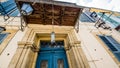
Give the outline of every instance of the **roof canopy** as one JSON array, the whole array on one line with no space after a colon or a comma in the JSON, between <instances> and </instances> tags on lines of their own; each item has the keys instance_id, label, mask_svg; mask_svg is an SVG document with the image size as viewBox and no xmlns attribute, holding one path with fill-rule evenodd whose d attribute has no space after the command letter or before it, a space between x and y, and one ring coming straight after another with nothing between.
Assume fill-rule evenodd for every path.
<instances>
[{"instance_id":1,"label":"roof canopy","mask_svg":"<svg viewBox=\"0 0 120 68\"><path fill-rule=\"evenodd\" d=\"M28 3L32 5L30 6L32 6L34 10L32 14L27 16L24 16L24 19L25 17L27 23L34 24L46 24L51 25L52 23L52 19L54 19L54 24L57 25L73 26L74 26L76 22L79 17L79 16L82 11L82 9L80 8L78 8L78 6L72 3L66 3L62 2L50 1L46 0L40 1L36 0L36 3L34 3L34 0L18 0L18 3L20 6L21 7L23 3ZM53 12L52 6L54 7L54 11ZM54 13L54 17L53 15Z\"/></svg>"}]
</instances>

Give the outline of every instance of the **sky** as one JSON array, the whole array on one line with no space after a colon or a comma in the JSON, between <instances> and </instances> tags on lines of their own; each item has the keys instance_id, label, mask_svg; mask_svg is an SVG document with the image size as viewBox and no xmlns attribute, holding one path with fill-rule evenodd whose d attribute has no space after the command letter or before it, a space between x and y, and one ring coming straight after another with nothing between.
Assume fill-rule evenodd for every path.
<instances>
[{"instance_id":1,"label":"sky","mask_svg":"<svg viewBox=\"0 0 120 68\"><path fill-rule=\"evenodd\" d=\"M80 6L91 7L103 9L109 10L113 11L120 12L120 7L119 3L120 5L120 0L55 0L57 1L61 1L68 2L75 3Z\"/></svg>"},{"instance_id":2,"label":"sky","mask_svg":"<svg viewBox=\"0 0 120 68\"><path fill-rule=\"evenodd\" d=\"M120 7L119 3L120 5L120 0L54 0L57 1L61 1L68 2L75 3L80 6L91 7L100 9L98 8L103 9L114 11L119 12L120 12ZM1 1L6 1L4 0L0 0ZM9 0L5 0L7 1Z\"/></svg>"}]
</instances>

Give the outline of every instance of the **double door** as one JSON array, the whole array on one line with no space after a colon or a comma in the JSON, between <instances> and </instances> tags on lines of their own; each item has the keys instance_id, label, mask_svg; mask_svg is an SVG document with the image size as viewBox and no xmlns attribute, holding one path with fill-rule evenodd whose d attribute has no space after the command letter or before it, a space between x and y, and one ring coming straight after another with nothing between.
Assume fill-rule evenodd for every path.
<instances>
[{"instance_id":1,"label":"double door","mask_svg":"<svg viewBox=\"0 0 120 68\"><path fill-rule=\"evenodd\" d=\"M65 51L62 49L60 50L59 49L55 50L43 51L41 51L39 52L36 65L36 68L68 68L68 65Z\"/></svg>"}]
</instances>

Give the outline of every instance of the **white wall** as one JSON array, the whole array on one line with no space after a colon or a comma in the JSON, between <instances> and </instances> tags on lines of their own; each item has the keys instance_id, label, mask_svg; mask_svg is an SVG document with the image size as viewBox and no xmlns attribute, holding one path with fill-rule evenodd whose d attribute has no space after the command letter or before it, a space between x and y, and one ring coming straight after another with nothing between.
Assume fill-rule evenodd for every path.
<instances>
[{"instance_id":1,"label":"white wall","mask_svg":"<svg viewBox=\"0 0 120 68\"><path fill-rule=\"evenodd\" d=\"M0 25L12 25L19 26L20 24L20 17L11 17L7 20L5 22L4 17L5 16L0 16Z\"/></svg>"},{"instance_id":2,"label":"white wall","mask_svg":"<svg viewBox=\"0 0 120 68\"><path fill-rule=\"evenodd\" d=\"M11 60L15 53L18 46L17 43L19 41L21 41L24 35L27 30L27 29L26 27L25 31L21 32L23 31L19 30L9 43L6 48L2 53L0 56L0 68L8 68L8 66ZM10 53L9 54L9 55L6 54Z\"/></svg>"},{"instance_id":3,"label":"white wall","mask_svg":"<svg viewBox=\"0 0 120 68\"><path fill-rule=\"evenodd\" d=\"M108 53L104 48L103 45L100 44L100 43L93 34L92 32L94 31L98 32L101 30L96 29L94 26L94 24L81 23L80 26L79 34L78 32L77 34L78 38L81 42L81 46L87 58L91 68L120 68L118 66L111 57Z\"/></svg>"},{"instance_id":4,"label":"white wall","mask_svg":"<svg viewBox=\"0 0 120 68\"><path fill-rule=\"evenodd\" d=\"M77 33L77 36L78 38L81 42L81 46L87 58L91 68L118 68L117 64L114 61L108 53L104 48L99 42L99 40L98 42L94 36L93 37L92 31L94 31L94 30L99 32L99 30L94 27L94 24L92 24L80 23L79 27L80 27L79 33ZM14 37L9 43L6 48L0 56L0 68L7 68L10 62L16 51L18 45L17 44L18 41L22 40L23 36L24 36L26 31L27 31L27 27L24 32L22 32L19 30ZM15 20L8 24L11 25L20 25L20 20L21 19L17 18ZM8 22L6 21L5 23L4 21L1 17L0 20L0 25L4 25L4 24ZM9 54L9 55L6 54L10 53Z\"/></svg>"}]
</instances>

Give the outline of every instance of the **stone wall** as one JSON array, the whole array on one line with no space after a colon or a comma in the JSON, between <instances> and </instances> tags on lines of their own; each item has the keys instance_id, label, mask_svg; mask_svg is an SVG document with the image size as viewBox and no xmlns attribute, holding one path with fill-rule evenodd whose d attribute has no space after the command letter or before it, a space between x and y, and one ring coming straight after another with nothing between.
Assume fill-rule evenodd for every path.
<instances>
[{"instance_id":1,"label":"stone wall","mask_svg":"<svg viewBox=\"0 0 120 68\"><path fill-rule=\"evenodd\" d=\"M40 48L39 44L40 40L50 40L50 36L49 36L52 30L53 29L48 28L51 27L53 27L48 25L49 26L38 25L40 26L36 25L29 25L29 27L23 39L23 40L18 42L18 48L15 55L14 56L9 66L9 68L35 68L37 56L38 52ZM66 51L69 67L70 68L89 68L89 66L86 58L80 46L80 42L77 38L75 34L74 28L73 27L65 26L55 26L54 28L55 30L56 40L63 40L65 41L65 45L64 46Z\"/></svg>"}]
</instances>

